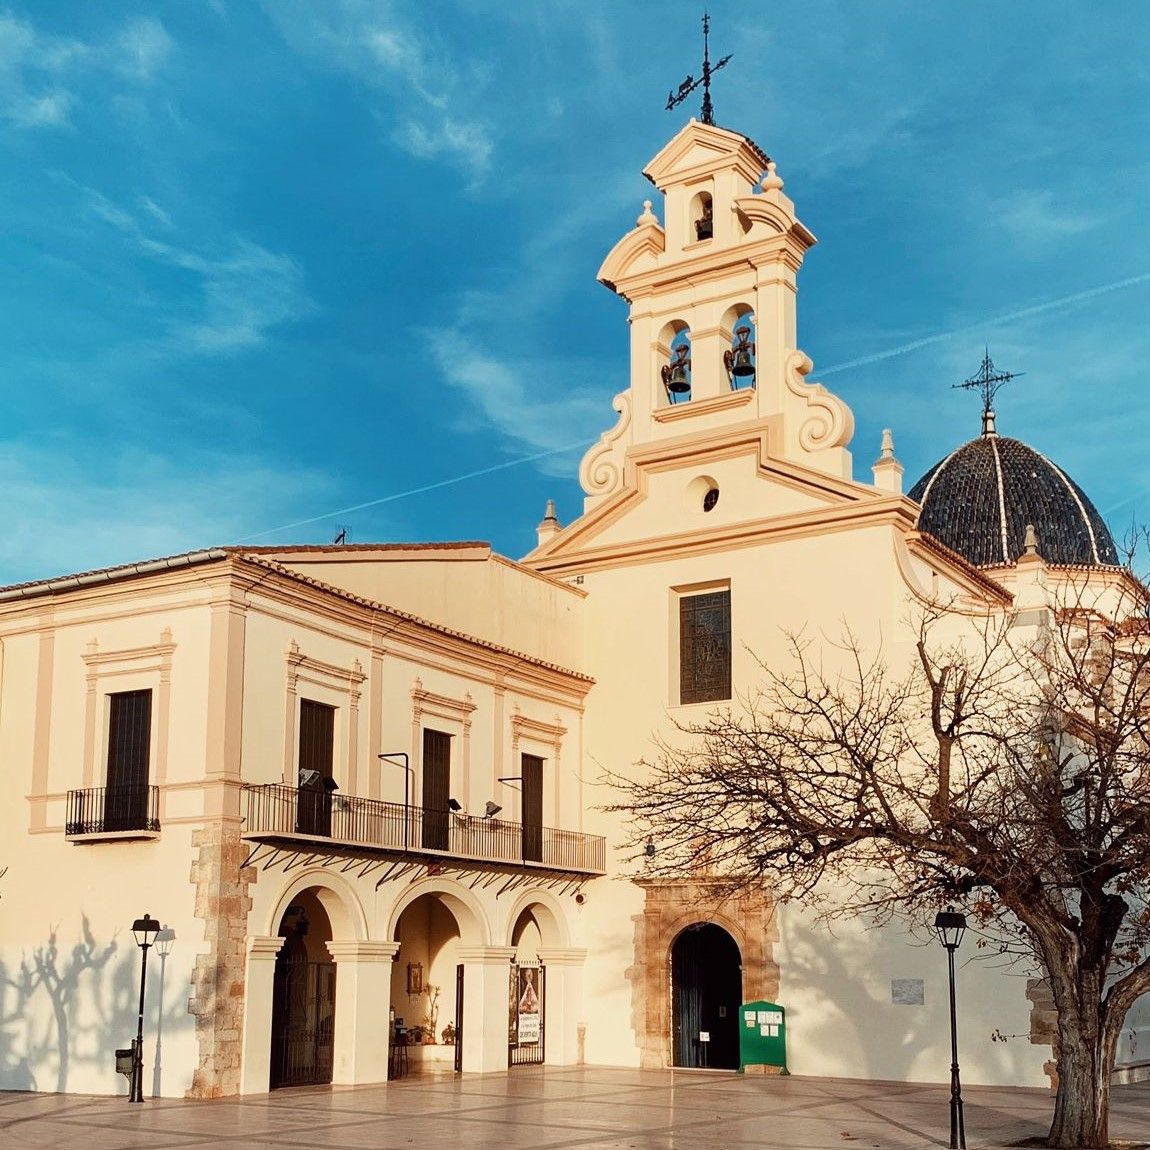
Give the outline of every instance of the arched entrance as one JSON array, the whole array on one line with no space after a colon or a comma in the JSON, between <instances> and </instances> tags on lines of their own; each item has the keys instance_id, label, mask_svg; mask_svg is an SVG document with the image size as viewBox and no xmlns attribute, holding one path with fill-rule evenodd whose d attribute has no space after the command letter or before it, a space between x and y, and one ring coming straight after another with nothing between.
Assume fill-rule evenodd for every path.
<instances>
[{"instance_id":1,"label":"arched entrance","mask_svg":"<svg viewBox=\"0 0 1150 1150\"><path fill-rule=\"evenodd\" d=\"M513 925L511 939L515 954L512 962L509 1001L508 1066L543 1064L545 1058L546 1030L546 970L540 959L539 952L543 945L542 929L533 905L521 911Z\"/></svg>"},{"instance_id":2,"label":"arched entrance","mask_svg":"<svg viewBox=\"0 0 1150 1150\"><path fill-rule=\"evenodd\" d=\"M395 939L399 944L399 956L392 973L391 999L397 1023L408 1044L419 1049L409 1051L412 1069L439 1066L443 1069L459 1068L462 1045L457 1041L461 1036L462 980L458 955L461 933L459 922L447 902L434 892L419 896L402 911L396 926Z\"/></svg>"},{"instance_id":3,"label":"arched entrance","mask_svg":"<svg viewBox=\"0 0 1150 1150\"><path fill-rule=\"evenodd\" d=\"M270 1083L271 1088L293 1085L330 1083L332 1079L336 981L336 970L326 946L332 938L331 922L313 887L296 895L281 917L277 934L286 939L276 959L273 989Z\"/></svg>"},{"instance_id":4,"label":"arched entrance","mask_svg":"<svg viewBox=\"0 0 1150 1150\"><path fill-rule=\"evenodd\" d=\"M738 1013L742 998L742 966L738 945L728 932L714 923L697 923L689 926L678 935L671 948L672 1002L672 1060L674 1066L689 1068L737 1069L739 1064Z\"/></svg>"}]
</instances>

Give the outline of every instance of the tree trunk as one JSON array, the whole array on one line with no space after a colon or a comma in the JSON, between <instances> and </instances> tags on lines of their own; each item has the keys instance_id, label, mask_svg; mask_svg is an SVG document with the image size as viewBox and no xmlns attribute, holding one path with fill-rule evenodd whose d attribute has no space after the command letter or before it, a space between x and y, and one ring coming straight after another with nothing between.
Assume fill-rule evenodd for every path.
<instances>
[{"instance_id":1,"label":"tree trunk","mask_svg":"<svg viewBox=\"0 0 1150 1150\"><path fill-rule=\"evenodd\" d=\"M1097 1009L1079 1012L1059 1012L1059 1045L1056 1061L1058 1080L1054 1117L1048 1141L1050 1148L1107 1148L1109 1139L1108 1128L1110 1093L1110 1069L1113 1060L1112 1041L1108 1042Z\"/></svg>"}]
</instances>

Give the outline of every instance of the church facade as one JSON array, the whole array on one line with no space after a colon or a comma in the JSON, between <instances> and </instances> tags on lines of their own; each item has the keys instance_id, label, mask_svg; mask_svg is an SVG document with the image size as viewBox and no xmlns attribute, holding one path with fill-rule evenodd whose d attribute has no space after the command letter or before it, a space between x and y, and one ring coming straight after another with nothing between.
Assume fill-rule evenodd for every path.
<instances>
[{"instance_id":1,"label":"church facade","mask_svg":"<svg viewBox=\"0 0 1150 1150\"><path fill-rule=\"evenodd\" d=\"M908 604L948 602L956 614L1039 605L1066 572L1088 568L1099 587L1122 582L1111 538L1086 497L1060 470L1042 474L1063 500L1036 532L1069 552L1021 558L1026 511L1007 498L1038 466L992 428L927 474L908 498L889 435L866 483L853 477L851 410L817 381L797 339L797 276L814 236L799 220L773 163L746 136L691 120L645 169L662 198L660 219L651 202L603 262L599 279L630 305L631 377L613 403L618 419L581 461L584 512L564 528L549 506L534 550L517 563L479 543L218 549L0 589L0 769L5 866L0 942L0 1088L114 1093L124 1088L112 1056L134 1033L140 959L130 925L147 911L163 923L146 979L145 1093L197 1097L252 1093L301 1082L367 1083L429 1067L472 1074L533 1063L731 1068L739 1003L760 1000L785 1005L792 1073L936 1081L948 1073L944 960L897 931L846 924L834 936L794 905L777 906L769 890L718 899L701 873L656 881L621 856L603 768L627 773L661 736L754 688L759 662L783 659L786 633L835 635L845 619L863 644L884 640L896 659ZM1050 1012L1039 981L974 965L963 968L962 1059L968 1081L1042 1086L1049 1081ZM1000 552L967 554L971 479L994 474ZM1150 1045L1150 1010L1134 1010L1119 1057L1131 1068Z\"/></svg>"}]
</instances>

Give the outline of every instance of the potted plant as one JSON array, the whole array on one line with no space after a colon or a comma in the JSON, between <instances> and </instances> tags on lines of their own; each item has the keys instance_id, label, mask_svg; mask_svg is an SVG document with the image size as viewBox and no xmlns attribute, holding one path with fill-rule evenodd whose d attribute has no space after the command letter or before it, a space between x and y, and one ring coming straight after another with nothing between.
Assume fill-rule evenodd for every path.
<instances>
[{"instance_id":1,"label":"potted plant","mask_svg":"<svg viewBox=\"0 0 1150 1150\"><path fill-rule=\"evenodd\" d=\"M453 1023L449 1022L444 1028L442 1032L442 1040L445 1045L454 1045L456 1038L456 1029Z\"/></svg>"}]
</instances>

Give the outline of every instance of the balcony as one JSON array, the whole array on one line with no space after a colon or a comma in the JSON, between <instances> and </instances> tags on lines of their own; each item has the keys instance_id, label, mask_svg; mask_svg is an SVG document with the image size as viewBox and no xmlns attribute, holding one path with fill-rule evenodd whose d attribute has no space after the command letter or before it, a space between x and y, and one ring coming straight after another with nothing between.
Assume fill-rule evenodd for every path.
<instances>
[{"instance_id":1,"label":"balcony","mask_svg":"<svg viewBox=\"0 0 1150 1150\"><path fill-rule=\"evenodd\" d=\"M313 791L280 784L247 785L244 837L252 841L287 842L309 848L324 843L348 849L453 861L458 860L521 866L573 873L600 874L605 872L605 838L576 832L399 804L372 799Z\"/></svg>"},{"instance_id":2,"label":"balcony","mask_svg":"<svg viewBox=\"0 0 1150 1150\"><path fill-rule=\"evenodd\" d=\"M68 791L66 823L66 837L75 842L126 839L154 839L159 837L159 790L157 786L122 786L77 789Z\"/></svg>"}]
</instances>

